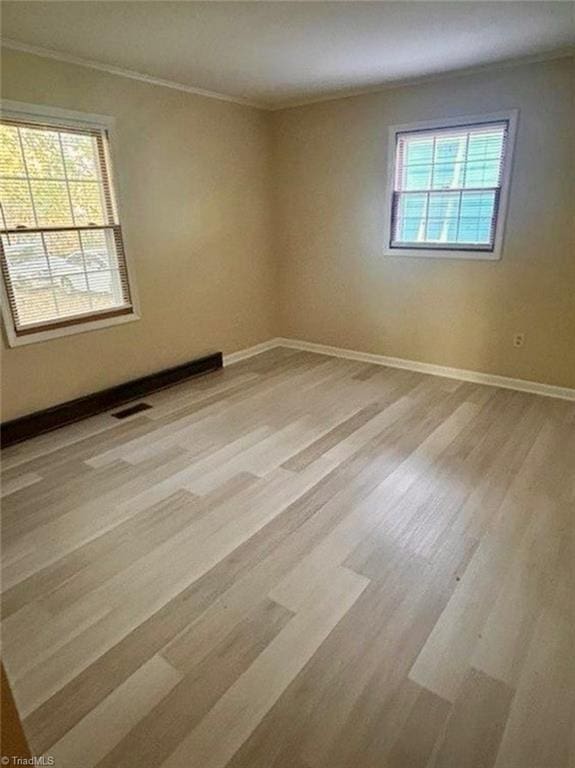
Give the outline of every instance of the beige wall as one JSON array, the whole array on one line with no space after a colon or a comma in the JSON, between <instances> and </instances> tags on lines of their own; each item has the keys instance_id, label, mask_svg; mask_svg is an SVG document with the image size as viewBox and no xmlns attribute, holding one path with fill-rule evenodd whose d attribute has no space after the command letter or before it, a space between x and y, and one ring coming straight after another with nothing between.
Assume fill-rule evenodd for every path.
<instances>
[{"instance_id":1,"label":"beige wall","mask_svg":"<svg viewBox=\"0 0 575 768\"><path fill-rule=\"evenodd\" d=\"M510 68L291 109L274 114L275 170L278 221L276 241L279 247L282 335L352 349L567 386L575 387L575 252L573 223L575 192L573 60L565 59ZM382 256L388 126L442 117L470 115L519 107L520 113L504 250L501 262L417 259ZM525 347L515 350L511 339L516 332L525 332Z\"/></svg>"},{"instance_id":2,"label":"beige wall","mask_svg":"<svg viewBox=\"0 0 575 768\"><path fill-rule=\"evenodd\" d=\"M114 116L117 121L117 150L116 167L126 244L135 267L143 319L133 323L46 342L3 351L3 419L8 419L218 350L232 352L275 336L269 182L269 116L258 110L151 85L23 53L2 52L2 94L4 98Z\"/></svg>"},{"instance_id":3,"label":"beige wall","mask_svg":"<svg viewBox=\"0 0 575 768\"><path fill-rule=\"evenodd\" d=\"M135 265L143 319L130 324L3 351L3 419L9 419L219 349L227 353L281 335L375 353L575 387L575 257L572 204L575 197L573 59L534 64L312 105L271 114L21 53L3 51L2 94L5 98L115 116L117 120L117 168L126 244ZM516 107L520 114L504 254L501 263L382 257L383 216L388 125ZM525 347L514 350L511 336L526 333Z\"/></svg>"}]
</instances>

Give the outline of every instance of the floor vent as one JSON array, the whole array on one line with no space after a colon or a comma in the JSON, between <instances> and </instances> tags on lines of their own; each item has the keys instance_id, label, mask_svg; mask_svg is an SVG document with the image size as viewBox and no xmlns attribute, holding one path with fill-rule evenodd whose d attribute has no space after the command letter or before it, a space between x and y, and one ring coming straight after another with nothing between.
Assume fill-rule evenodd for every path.
<instances>
[{"instance_id":1,"label":"floor vent","mask_svg":"<svg viewBox=\"0 0 575 768\"><path fill-rule=\"evenodd\" d=\"M146 403L142 402L134 405L122 410L112 414L113 417L119 419L123 419L135 414L152 408L152 406Z\"/></svg>"}]
</instances>

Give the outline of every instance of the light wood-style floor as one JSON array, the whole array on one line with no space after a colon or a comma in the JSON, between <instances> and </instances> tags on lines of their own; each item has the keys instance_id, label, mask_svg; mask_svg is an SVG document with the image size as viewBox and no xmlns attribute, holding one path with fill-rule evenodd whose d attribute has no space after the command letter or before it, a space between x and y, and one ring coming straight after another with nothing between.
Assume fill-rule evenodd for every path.
<instances>
[{"instance_id":1,"label":"light wood-style floor","mask_svg":"<svg viewBox=\"0 0 575 768\"><path fill-rule=\"evenodd\" d=\"M33 752L54 756L57 768L541 768L566 768L575 764L575 404L286 349L278 349L147 398L153 409L120 423L106 414L4 451L3 504L3 654Z\"/></svg>"}]
</instances>

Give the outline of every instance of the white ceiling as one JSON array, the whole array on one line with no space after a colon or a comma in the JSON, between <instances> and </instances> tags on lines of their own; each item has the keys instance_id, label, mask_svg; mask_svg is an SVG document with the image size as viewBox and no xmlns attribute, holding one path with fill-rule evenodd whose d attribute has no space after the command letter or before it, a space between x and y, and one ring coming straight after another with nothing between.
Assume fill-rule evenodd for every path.
<instances>
[{"instance_id":1,"label":"white ceiling","mask_svg":"<svg viewBox=\"0 0 575 768\"><path fill-rule=\"evenodd\" d=\"M5 0L2 4L2 35L7 38L85 59L272 107L334 95L554 51L575 44L575 3L566 1L426 2L267 2L113 1L35 2Z\"/></svg>"}]
</instances>

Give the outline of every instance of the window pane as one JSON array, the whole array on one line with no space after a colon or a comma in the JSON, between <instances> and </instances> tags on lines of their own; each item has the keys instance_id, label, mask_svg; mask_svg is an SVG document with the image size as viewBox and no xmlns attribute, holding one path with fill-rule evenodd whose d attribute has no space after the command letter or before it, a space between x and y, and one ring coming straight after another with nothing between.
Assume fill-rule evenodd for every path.
<instances>
[{"instance_id":1,"label":"window pane","mask_svg":"<svg viewBox=\"0 0 575 768\"><path fill-rule=\"evenodd\" d=\"M424 239L425 233L425 217L427 205L427 194L409 194L405 193L400 195L397 207L397 214L395 226L395 241L414 242Z\"/></svg>"},{"instance_id":2,"label":"window pane","mask_svg":"<svg viewBox=\"0 0 575 768\"><path fill-rule=\"evenodd\" d=\"M35 227L35 220L30 192L27 182L13 179L0 179L0 206L2 214L2 226L6 228L13 229L20 227Z\"/></svg>"},{"instance_id":3,"label":"window pane","mask_svg":"<svg viewBox=\"0 0 575 768\"><path fill-rule=\"evenodd\" d=\"M404 160L404 165L431 165L433 161L433 150L434 142L433 138L427 137L420 137L418 138L411 138L405 143L404 152L405 153Z\"/></svg>"},{"instance_id":4,"label":"window pane","mask_svg":"<svg viewBox=\"0 0 575 768\"><path fill-rule=\"evenodd\" d=\"M73 273L85 272L79 234L76 232L58 232L56 233L45 233L44 238L52 277L57 277Z\"/></svg>"},{"instance_id":5,"label":"window pane","mask_svg":"<svg viewBox=\"0 0 575 768\"><path fill-rule=\"evenodd\" d=\"M95 272L89 272L87 276L88 282L88 290L90 291L95 308L103 309L104 308L117 306L122 303L122 287L119 272L115 271L99 271Z\"/></svg>"},{"instance_id":6,"label":"window pane","mask_svg":"<svg viewBox=\"0 0 575 768\"><path fill-rule=\"evenodd\" d=\"M470 161L467 166L464 186L468 188L495 187L499 185L500 163L499 159Z\"/></svg>"},{"instance_id":7,"label":"window pane","mask_svg":"<svg viewBox=\"0 0 575 768\"><path fill-rule=\"evenodd\" d=\"M428 216L428 222L426 232L426 240L436 242L442 242L446 243L455 241L457 236L457 223L459 211L460 192L448 193L440 193L431 193L429 197Z\"/></svg>"},{"instance_id":8,"label":"window pane","mask_svg":"<svg viewBox=\"0 0 575 768\"><path fill-rule=\"evenodd\" d=\"M437 163L463 161L465 157L467 139L467 135L464 133L459 135L448 135L444 137L440 136L436 137L434 162Z\"/></svg>"},{"instance_id":9,"label":"window pane","mask_svg":"<svg viewBox=\"0 0 575 768\"><path fill-rule=\"evenodd\" d=\"M72 201L75 222L77 225L106 224L101 195L101 188L98 183L90 182L70 182L70 194Z\"/></svg>"},{"instance_id":10,"label":"window pane","mask_svg":"<svg viewBox=\"0 0 575 768\"><path fill-rule=\"evenodd\" d=\"M73 224L67 187L65 181L31 181L31 186L35 209L39 227L60 226L69 226Z\"/></svg>"},{"instance_id":11,"label":"window pane","mask_svg":"<svg viewBox=\"0 0 575 768\"><path fill-rule=\"evenodd\" d=\"M54 291L58 305L61 318L62 317L89 312L92 308L92 304L87 285L86 275L83 273L76 273L74 274L64 274L53 278Z\"/></svg>"},{"instance_id":12,"label":"window pane","mask_svg":"<svg viewBox=\"0 0 575 768\"><path fill-rule=\"evenodd\" d=\"M501 155L503 147L504 132L502 128L496 131L479 131L475 133L470 133L469 140L469 144L467 156L470 161L476 160L499 159Z\"/></svg>"},{"instance_id":13,"label":"window pane","mask_svg":"<svg viewBox=\"0 0 575 768\"><path fill-rule=\"evenodd\" d=\"M25 172L18 134L18 128L6 125L0 125L0 176L24 176Z\"/></svg>"},{"instance_id":14,"label":"window pane","mask_svg":"<svg viewBox=\"0 0 575 768\"><path fill-rule=\"evenodd\" d=\"M32 178L64 178L64 170L58 133L40 129L21 128L20 132L28 174Z\"/></svg>"},{"instance_id":15,"label":"window pane","mask_svg":"<svg viewBox=\"0 0 575 768\"><path fill-rule=\"evenodd\" d=\"M428 219L438 219L457 217L459 210L459 206L460 192L438 192L429 194Z\"/></svg>"},{"instance_id":16,"label":"window pane","mask_svg":"<svg viewBox=\"0 0 575 768\"><path fill-rule=\"evenodd\" d=\"M458 240L459 243L476 244L489 244L491 241L491 219L483 218L473 219L467 218L460 220Z\"/></svg>"},{"instance_id":17,"label":"window pane","mask_svg":"<svg viewBox=\"0 0 575 768\"><path fill-rule=\"evenodd\" d=\"M452 243L456 241L457 237L457 229L458 223L457 218L452 218L436 219L428 221L426 232L426 241L434 243Z\"/></svg>"},{"instance_id":18,"label":"window pane","mask_svg":"<svg viewBox=\"0 0 575 768\"><path fill-rule=\"evenodd\" d=\"M66 166L66 171L69 179L74 180L99 180L98 163L96 156L96 142L94 137L76 134L62 134L62 143Z\"/></svg>"},{"instance_id":19,"label":"window pane","mask_svg":"<svg viewBox=\"0 0 575 768\"><path fill-rule=\"evenodd\" d=\"M59 257L66 257L72 252L80 250L80 240L78 231L69 231L67 232L48 232L44 234L44 240L48 254Z\"/></svg>"},{"instance_id":20,"label":"window pane","mask_svg":"<svg viewBox=\"0 0 575 768\"><path fill-rule=\"evenodd\" d=\"M58 319L58 309L53 291L49 279L41 286L34 282L28 283L22 282L14 287L15 298L18 309L18 315L19 327L24 327L52 320Z\"/></svg>"},{"instance_id":21,"label":"window pane","mask_svg":"<svg viewBox=\"0 0 575 768\"><path fill-rule=\"evenodd\" d=\"M495 202L495 192L491 191L482 192L468 191L463 191L461 198L461 209L460 218L491 218L493 214Z\"/></svg>"},{"instance_id":22,"label":"window pane","mask_svg":"<svg viewBox=\"0 0 575 768\"><path fill-rule=\"evenodd\" d=\"M119 269L118 257L112 231L108 230L98 230L96 231L82 231L81 236L87 271L106 269Z\"/></svg>"},{"instance_id":23,"label":"window pane","mask_svg":"<svg viewBox=\"0 0 575 768\"><path fill-rule=\"evenodd\" d=\"M435 148L433 178L433 189L440 189L459 188L462 184L464 169L464 164L467 141L466 134L459 135L450 135L443 137L436 137Z\"/></svg>"},{"instance_id":24,"label":"window pane","mask_svg":"<svg viewBox=\"0 0 575 768\"><path fill-rule=\"evenodd\" d=\"M2 237L5 260L13 286L23 286L37 288L48 285L50 278L49 266L40 234L17 234Z\"/></svg>"},{"instance_id":25,"label":"window pane","mask_svg":"<svg viewBox=\"0 0 575 768\"><path fill-rule=\"evenodd\" d=\"M398 217L419 217L424 215L427 202L427 194L419 193L404 193L399 196L398 209Z\"/></svg>"},{"instance_id":26,"label":"window pane","mask_svg":"<svg viewBox=\"0 0 575 768\"><path fill-rule=\"evenodd\" d=\"M491 240L491 228L495 204L495 192L463 192L462 196L458 242L469 243L488 244Z\"/></svg>"},{"instance_id":27,"label":"window pane","mask_svg":"<svg viewBox=\"0 0 575 768\"><path fill-rule=\"evenodd\" d=\"M432 165L414 165L412 166L406 166L404 169L402 187L405 190L412 190L429 189L431 185Z\"/></svg>"},{"instance_id":28,"label":"window pane","mask_svg":"<svg viewBox=\"0 0 575 768\"><path fill-rule=\"evenodd\" d=\"M400 188L407 190L429 189L431 182L431 172L433 160L433 138L415 138L408 141L400 140L401 150L403 157L402 171L399 179Z\"/></svg>"},{"instance_id":29,"label":"window pane","mask_svg":"<svg viewBox=\"0 0 575 768\"><path fill-rule=\"evenodd\" d=\"M465 171L465 163L461 162L443 162L435 165L433 171L433 189L449 189L460 188L463 184L463 179Z\"/></svg>"}]
</instances>

